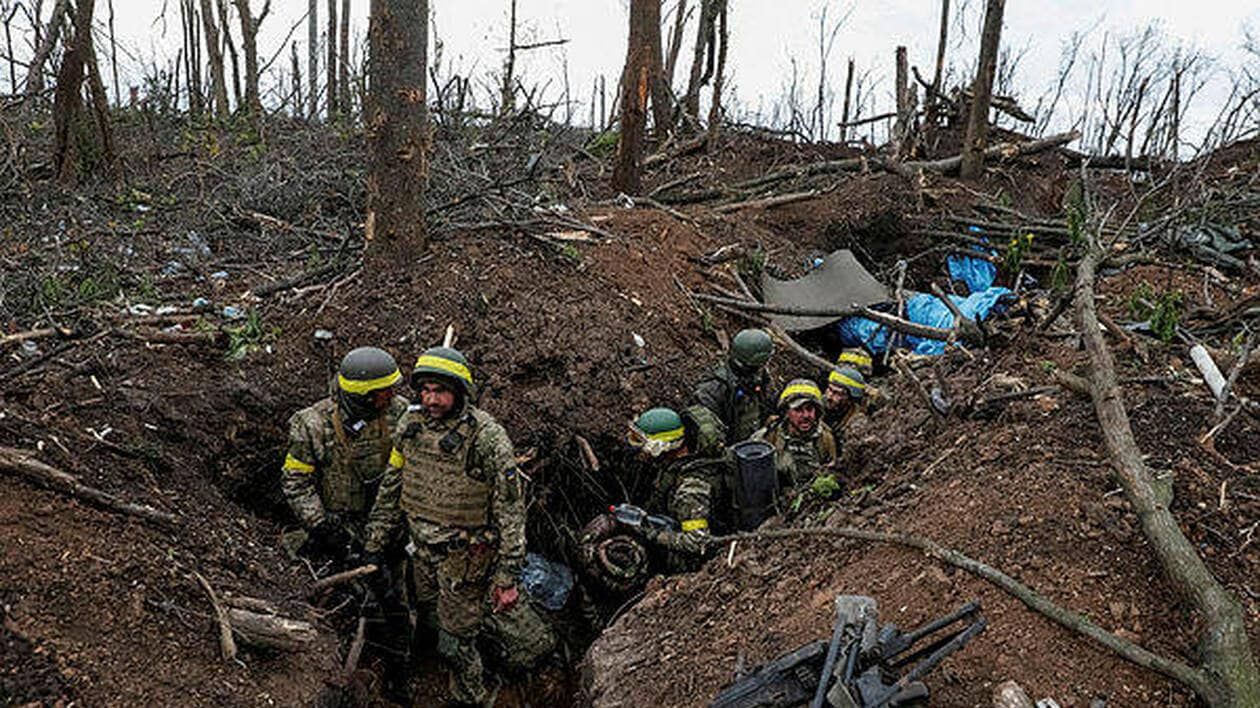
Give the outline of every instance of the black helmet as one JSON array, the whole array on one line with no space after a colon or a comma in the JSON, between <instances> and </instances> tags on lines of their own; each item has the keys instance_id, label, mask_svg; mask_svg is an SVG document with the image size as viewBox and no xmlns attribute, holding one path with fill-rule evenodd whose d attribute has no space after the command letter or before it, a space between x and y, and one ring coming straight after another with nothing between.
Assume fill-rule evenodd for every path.
<instances>
[{"instance_id":1,"label":"black helmet","mask_svg":"<svg viewBox=\"0 0 1260 708\"><path fill-rule=\"evenodd\" d=\"M374 347L359 347L350 352L342 359L337 379L338 400L343 410L353 420L365 420L373 418L379 413L371 399L376 392L390 388L402 378L394 358L384 350Z\"/></svg>"}]
</instances>

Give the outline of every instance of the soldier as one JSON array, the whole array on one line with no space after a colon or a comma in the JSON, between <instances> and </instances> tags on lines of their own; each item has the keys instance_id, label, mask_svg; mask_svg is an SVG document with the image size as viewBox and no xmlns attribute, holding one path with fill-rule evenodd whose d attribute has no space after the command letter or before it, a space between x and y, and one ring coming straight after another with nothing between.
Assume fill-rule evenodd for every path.
<instances>
[{"instance_id":1,"label":"soldier","mask_svg":"<svg viewBox=\"0 0 1260 708\"><path fill-rule=\"evenodd\" d=\"M451 668L451 692L458 704L479 705L491 700L476 639L488 613L505 613L520 602L516 579L525 555L525 507L521 476L517 468L512 444L501 424L472 404L473 380L466 358L456 349L437 347L425 351L417 361L410 380L420 399L399 423L381 488L369 519L366 546L369 560L381 551L394 529L404 522L411 541L415 596L419 618L438 627L438 651Z\"/></svg>"},{"instance_id":2,"label":"soldier","mask_svg":"<svg viewBox=\"0 0 1260 708\"><path fill-rule=\"evenodd\" d=\"M289 423L289 441L280 482L289 506L304 528L286 539L292 551L302 547L344 563L348 553L362 547L367 516L391 450L393 427L406 410L407 401L394 395L394 384L402 378L395 360L384 350L365 346L349 352L341 361L335 393L294 414Z\"/></svg>"},{"instance_id":3,"label":"soldier","mask_svg":"<svg viewBox=\"0 0 1260 708\"><path fill-rule=\"evenodd\" d=\"M824 420L836 436L843 437L846 424L860 409L865 407L868 387L864 376L854 368L842 367L831 371L828 378L828 384L825 395L826 406Z\"/></svg>"},{"instance_id":4,"label":"soldier","mask_svg":"<svg viewBox=\"0 0 1260 708\"><path fill-rule=\"evenodd\" d=\"M735 528L735 502L731 485L731 461L724 444L725 435L721 423L710 410L702 406L692 406L680 414L669 408L654 408L643 413L631 423L627 441L658 469L648 511L669 516L679 522L679 530L642 527L645 540L670 552L669 564L672 570L692 570L699 566L706 552L710 533L724 533Z\"/></svg>"},{"instance_id":5,"label":"soldier","mask_svg":"<svg viewBox=\"0 0 1260 708\"><path fill-rule=\"evenodd\" d=\"M753 435L753 439L767 442L776 448L775 465L783 485L798 488L820 474L828 473L838 459L838 447L834 434L822 419L824 411L822 393L814 382L807 379L795 379L786 386L779 397L779 414L769 420L766 426Z\"/></svg>"},{"instance_id":6,"label":"soldier","mask_svg":"<svg viewBox=\"0 0 1260 708\"><path fill-rule=\"evenodd\" d=\"M864 349L858 348L847 348L842 350L837 359L836 366L841 367L847 367L855 369L865 377L870 377L873 373L873 368L874 362L872 358Z\"/></svg>"},{"instance_id":7,"label":"soldier","mask_svg":"<svg viewBox=\"0 0 1260 708\"><path fill-rule=\"evenodd\" d=\"M764 367L773 353L773 344L768 334L761 329L745 329L736 334L731 343L730 352L725 360L716 364L694 388L691 403L704 406L716 415L726 429L725 443L730 444L745 440L760 427L765 417L773 409L769 399L769 382Z\"/></svg>"}]
</instances>

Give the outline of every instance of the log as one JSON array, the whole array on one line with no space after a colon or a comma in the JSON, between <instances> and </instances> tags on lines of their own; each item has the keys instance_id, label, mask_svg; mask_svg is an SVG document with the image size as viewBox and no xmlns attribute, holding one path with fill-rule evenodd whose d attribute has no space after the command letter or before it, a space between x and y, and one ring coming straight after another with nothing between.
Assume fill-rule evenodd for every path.
<instances>
[{"instance_id":1,"label":"log","mask_svg":"<svg viewBox=\"0 0 1260 708\"><path fill-rule=\"evenodd\" d=\"M13 448L0 446L0 470L16 474L43 486L59 491L107 510L133 516L169 528L179 526L179 517L146 505L129 502L109 493L83 483L75 476L57 469L35 459L35 453Z\"/></svg>"},{"instance_id":2,"label":"log","mask_svg":"<svg viewBox=\"0 0 1260 708\"><path fill-rule=\"evenodd\" d=\"M15 342L20 342L53 336L59 334L59 330L52 328L42 328L1 336L0 337L0 347Z\"/></svg>"},{"instance_id":3,"label":"log","mask_svg":"<svg viewBox=\"0 0 1260 708\"><path fill-rule=\"evenodd\" d=\"M714 207L714 212L723 214L750 208L761 208L766 209L811 199L819 196L823 193L819 190L808 190L808 191L778 195L757 199L735 202Z\"/></svg>"},{"instance_id":4,"label":"log","mask_svg":"<svg viewBox=\"0 0 1260 708\"><path fill-rule=\"evenodd\" d=\"M1021 143L1002 143L987 148L984 152L984 159L1008 159L1046 151L1066 144L1080 137L1079 131L1074 131L1053 135L1043 139ZM960 169L962 161L961 154L956 156L930 161L918 161L902 163L901 167L909 172L928 171L943 174L954 174Z\"/></svg>"},{"instance_id":5,"label":"log","mask_svg":"<svg viewBox=\"0 0 1260 708\"><path fill-rule=\"evenodd\" d=\"M1139 521L1150 550L1157 558L1176 592L1187 605L1200 615L1200 651L1205 665L1188 676L1176 676L1211 706L1260 706L1260 671L1251 652L1242 607L1236 597L1219 583L1184 533L1159 492L1134 436L1116 375L1114 361L1100 329L1094 292L1096 269L1103 250L1096 235L1078 266L1075 295L1080 330L1091 363L1090 388L1096 415L1120 484Z\"/></svg>"},{"instance_id":6,"label":"log","mask_svg":"<svg viewBox=\"0 0 1260 708\"><path fill-rule=\"evenodd\" d=\"M242 642L254 646L290 652L297 652L305 649L318 637L318 633L312 624L305 621L233 607L227 608L227 612L232 631Z\"/></svg>"}]
</instances>

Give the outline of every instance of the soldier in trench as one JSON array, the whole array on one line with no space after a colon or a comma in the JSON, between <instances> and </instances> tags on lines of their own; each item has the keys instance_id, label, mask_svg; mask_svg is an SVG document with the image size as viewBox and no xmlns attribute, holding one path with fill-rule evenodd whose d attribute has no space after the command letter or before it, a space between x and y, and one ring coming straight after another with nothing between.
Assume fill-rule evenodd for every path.
<instances>
[{"instance_id":1,"label":"soldier in trench","mask_svg":"<svg viewBox=\"0 0 1260 708\"><path fill-rule=\"evenodd\" d=\"M706 407L720 420L725 430L725 441L728 445L745 440L761 426L765 418L773 409L770 397L769 379L764 367L775 351L768 333L760 329L744 329L732 339L730 350L725 359L715 364L694 387L690 403Z\"/></svg>"},{"instance_id":2,"label":"soldier in trench","mask_svg":"<svg viewBox=\"0 0 1260 708\"><path fill-rule=\"evenodd\" d=\"M778 414L767 421L767 425L753 435L752 439L767 442L775 448L775 468L780 478L780 484L799 493L803 487L812 483L816 477L832 473L838 460L838 447L836 438L829 426L823 421L824 407L823 395L816 383L808 379L797 379L790 382L780 394Z\"/></svg>"},{"instance_id":3,"label":"soldier in trench","mask_svg":"<svg viewBox=\"0 0 1260 708\"><path fill-rule=\"evenodd\" d=\"M525 504L523 482L508 434L494 418L473 404L474 381L465 356L454 348L436 347L425 351L416 362L410 382L420 401L399 423L381 487L368 522L366 548L369 562L380 554L397 528L406 528L412 561L413 591L419 623L437 629L437 650L451 670L450 691L457 705L487 705L494 701L477 640L483 630L505 636L518 647L535 649L555 642L550 630L530 610L516 583L525 555Z\"/></svg>"}]
</instances>

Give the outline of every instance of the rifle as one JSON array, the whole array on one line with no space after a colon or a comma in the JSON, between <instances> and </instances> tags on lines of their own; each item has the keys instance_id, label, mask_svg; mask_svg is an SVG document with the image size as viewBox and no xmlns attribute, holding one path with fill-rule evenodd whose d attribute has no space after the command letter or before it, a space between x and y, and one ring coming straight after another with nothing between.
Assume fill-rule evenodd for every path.
<instances>
[{"instance_id":1,"label":"rifle","mask_svg":"<svg viewBox=\"0 0 1260 708\"><path fill-rule=\"evenodd\" d=\"M920 679L987 627L976 601L909 632L901 632L895 624L877 625L877 603L871 597L843 595L836 598L837 619L829 642L817 641L784 655L731 683L711 702L711 708L828 708L877 708L922 704L930 693Z\"/></svg>"}]
</instances>

